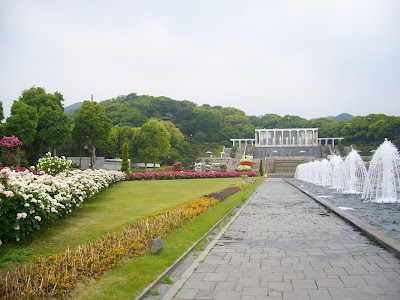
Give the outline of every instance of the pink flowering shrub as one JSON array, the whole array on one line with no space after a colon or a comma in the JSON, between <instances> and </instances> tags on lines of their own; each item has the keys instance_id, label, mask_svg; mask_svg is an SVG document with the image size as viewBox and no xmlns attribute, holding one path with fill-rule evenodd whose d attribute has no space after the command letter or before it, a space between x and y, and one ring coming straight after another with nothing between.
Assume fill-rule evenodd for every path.
<instances>
[{"instance_id":1,"label":"pink flowering shrub","mask_svg":"<svg viewBox=\"0 0 400 300\"><path fill-rule=\"evenodd\" d=\"M173 165L173 171L181 171L183 166L181 162L175 162Z\"/></svg>"},{"instance_id":2,"label":"pink flowering shrub","mask_svg":"<svg viewBox=\"0 0 400 300\"><path fill-rule=\"evenodd\" d=\"M129 174L129 180L160 180L183 179L206 178L220 178L239 177L243 175L247 175L251 177L257 176L258 172L254 171L245 172L229 171L222 172L218 171L214 172L206 172L202 171L196 172L188 171L180 172L176 172L154 172L132 173Z\"/></svg>"},{"instance_id":3,"label":"pink flowering shrub","mask_svg":"<svg viewBox=\"0 0 400 300\"><path fill-rule=\"evenodd\" d=\"M20 147L22 143L18 138L13 135L10 137L3 136L3 137L0 141L0 158L2 166L14 166L18 165L19 161L18 161L20 149Z\"/></svg>"}]
</instances>

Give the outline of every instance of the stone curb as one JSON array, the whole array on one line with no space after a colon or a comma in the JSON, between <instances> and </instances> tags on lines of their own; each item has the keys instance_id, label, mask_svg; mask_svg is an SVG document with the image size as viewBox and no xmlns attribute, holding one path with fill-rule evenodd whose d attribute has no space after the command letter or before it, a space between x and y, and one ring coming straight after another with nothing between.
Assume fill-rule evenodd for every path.
<instances>
[{"instance_id":1,"label":"stone curb","mask_svg":"<svg viewBox=\"0 0 400 300\"><path fill-rule=\"evenodd\" d=\"M339 209L332 204L307 191L303 190L294 184L283 178L287 182L323 206L337 215L351 225L356 228L386 249L399 258L400 258L400 241L386 234L375 227L356 217L344 211Z\"/></svg>"},{"instance_id":2,"label":"stone curb","mask_svg":"<svg viewBox=\"0 0 400 300\"><path fill-rule=\"evenodd\" d=\"M162 299L163 300L172 300L175 296L190 277L195 271L200 264L214 247L215 245L225 233L231 225L236 219L247 205L251 199L254 193L259 187L253 190L249 196L246 201L242 206L231 219L218 234L210 243L206 248L192 264L185 272L177 282L176 282ZM230 214L228 213L218 224Z\"/></svg>"},{"instance_id":3,"label":"stone curb","mask_svg":"<svg viewBox=\"0 0 400 300\"><path fill-rule=\"evenodd\" d=\"M162 273L157 277L157 279L147 286L134 300L141 300L148 296L151 290L155 288L161 282L163 278L167 275L180 263L189 255L194 251L196 247L216 229L237 207L243 204L241 208L237 212L235 215L220 232L225 232L228 225L230 226L232 219L236 219L237 216L241 211L247 204L253 195L258 189L258 185L254 190L247 195L245 199L244 205L242 200L233 208L217 223L206 233L198 240L180 257L169 267ZM201 257L204 257L201 260L203 260L210 250L209 247L214 241L220 238L220 234L218 234L209 245L183 275L181 279L176 282L162 299L172 299L179 290L194 271L198 264L182 283L181 280L197 261ZM175 290L175 286L177 288L176 291L172 293L171 290ZM166 298L169 294L172 294L172 297ZM209 249L206 255L203 256L203 253L207 251ZM177 287L178 282L180 282L180 286Z\"/></svg>"}]
</instances>

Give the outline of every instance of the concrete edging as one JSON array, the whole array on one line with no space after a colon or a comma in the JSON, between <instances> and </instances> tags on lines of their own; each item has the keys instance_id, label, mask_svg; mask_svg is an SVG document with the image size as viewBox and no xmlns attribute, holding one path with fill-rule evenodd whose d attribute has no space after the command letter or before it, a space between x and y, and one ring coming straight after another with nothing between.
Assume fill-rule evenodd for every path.
<instances>
[{"instance_id":1,"label":"concrete edging","mask_svg":"<svg viewBox=\"0 0 400 300\"><path fill-rule=\"evenodd\" d=\"M242 204L242 206L235 215L232 219L236 218L236 217L242 209L248 202L252 196L258 188L258 186L245 197L245 201L241 201L236 205L224 216L206 233L198 240L181 256L169 267L162 273L157 277L157 279L147 286L134 300L141 300L145 298L150 292L153 289L161 282L163 278L167 275L180 263L190 254L194 251L194 249L218 227L236 208ZM220 231L223 232L226 227L232 223L228 222L226 226ZM178 282L177 282L171 287L170 291L175 287ZM209 245L211 245L214 240L220 235L218 234ZM168 290L167 294L163 298L163 299L170 294ZM195 262L189 268L195 264L198 259L197 258ZM208 247L202 252L204 253L209 247ZM179 290L184 283L184 281L181 286L177 289ZM202 255L198 256L202 258ZM186 271L184 274L188 273ZM173 296L177 293L175 292ZM209 249L207 253L210 251ZM186 282L188 276L185 281Z\"/></svg>"},{"instance_id":2,"label":"concrete edging","mask_svg":"<svg viewBox=\"0 0 400 300\"><path fill-rule=\"evenodd\" d=\"M315 195L300 188L287 180L283 178L285 181L305 194L329 210L333 212L348 223L359 230L366 235L378 243L383 247L399 258L400 258L400 241L388 235L375 227L356 217L344 211L339 209L332 204L322 199L320 199Z\"/></svg>"}]
</instances>

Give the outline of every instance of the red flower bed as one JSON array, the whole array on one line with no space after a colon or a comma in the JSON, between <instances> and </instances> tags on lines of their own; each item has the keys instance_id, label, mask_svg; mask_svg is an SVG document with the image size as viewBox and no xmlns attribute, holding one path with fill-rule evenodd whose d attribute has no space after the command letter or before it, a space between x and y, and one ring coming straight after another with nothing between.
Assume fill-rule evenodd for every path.
<instances>
[{"instance_id":1,"label":"red flower bed","mask_svg":"<svg viewBox=\"0 0 400 300\"><path fill-rule=\"evenodd\" d=\"M177 172L171 171L173 172L154 172L132 173L129 174L129 180L153 180L151 179L160 180L183 179L206 178L220 178L239 177L245 175L252 177L256 176L259 173L255 171L241 172L233 171L219 172L221 171L210 172L203 172L205 171L197 172L185 171Z\"/></svg>"}]
</instances>

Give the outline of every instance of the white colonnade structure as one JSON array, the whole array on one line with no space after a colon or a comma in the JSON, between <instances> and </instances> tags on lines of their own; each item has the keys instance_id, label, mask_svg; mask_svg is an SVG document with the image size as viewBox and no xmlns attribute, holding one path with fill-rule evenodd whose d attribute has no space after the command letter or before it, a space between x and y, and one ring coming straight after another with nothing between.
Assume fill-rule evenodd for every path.
<instances>
[{"instance_id":1,"label":"white colonnade structure","mask_svg":"<svg viewBox=\"0 0 400 300\"><path fill-rule=\"evenodd\" d=\"M339 143L343 139L342 137L332 138L318 138L318 128L290 128L286 129L255 129L255 139L231 139L233 146L242 147L250 146L261 147L307 147L326 146L330 144L333 147Z\"/></svg>"}]
</instances>

